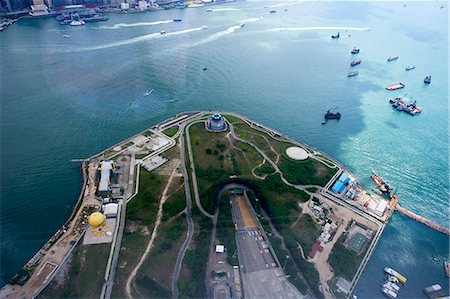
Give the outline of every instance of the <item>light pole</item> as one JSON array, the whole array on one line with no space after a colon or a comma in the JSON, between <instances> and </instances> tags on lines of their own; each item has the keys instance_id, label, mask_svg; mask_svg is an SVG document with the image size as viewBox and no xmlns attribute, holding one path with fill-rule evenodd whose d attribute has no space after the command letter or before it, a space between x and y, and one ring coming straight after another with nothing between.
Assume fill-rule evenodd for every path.
<instances>
[{"instance_id":1,"label":"light pole","mask_svg":"<svg viewBox=\"0 0 450 299\"><path fill-rule=\"evenodd\" d=\"M288 262L289 256L290 255L286 255L286 257L283 267L283 272L285 267L287 260Z\"/></svg>"}]
</instances>

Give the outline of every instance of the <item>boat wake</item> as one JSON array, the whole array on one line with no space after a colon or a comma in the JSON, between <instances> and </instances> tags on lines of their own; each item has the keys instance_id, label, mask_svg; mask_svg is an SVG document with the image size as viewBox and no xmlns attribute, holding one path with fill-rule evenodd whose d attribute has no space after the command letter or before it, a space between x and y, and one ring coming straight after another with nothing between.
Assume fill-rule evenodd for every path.
<instances>
[{"instance_id":1,"label":"boat wake","mask_svg":"<svg viewBox=\"0 0 450 299\"><path fill-rule=\"evenodd\" d=\"M278 4L269 5L266 7L270 8L281 7L286 6L297 5L302 3L302 1L293 1L291 2L282 3Z\"/></svg>"},{"instance_id":2,"label":"boat wake","mask_svg":"<svg viewBox=\"0 0 450 299\"><path fill-rule=\"evenodd\" d=\"M370 28L351 27L347 27L331 26L330 27L324 26L318 26L314 27L282 27L269 29L264 32L291 31L303 31L324 30L339 30L358 31L370 31Z\"/></svg>"},{"instance_id":3,"label":"boat wake","mask_svg":"<svg viewBox=\"0 0 450 299\"><path fill-rule=\"evenodd\" d=\"M194 28L171 32L165 33L167 34L162 34L158 32L144 35L129 39L108 43L96 46L90 47L81 48L69 51L71 52L86 51L103 49L122 46L146 41L158 38L166 38L172 36L180 35L198 31L203 30L205 26L201 26L203 27L198 27Z\"/></svg>"},{"instance_id":4,"label":"boat wake","mask_svg":"<svg viewBox=\"0 0 450 299\"><path fill-rule=\"evenodd\" d=\"M240 21L240 23L245 23L256 22L262 20L263 18L261 15L260 17L252 18Z\"/></svg>"},{"instance_id":5,"label":"boat wake","mask_svg":"<svg viewBox=\"0 0 450 299\"><path fill-rule=\"evenodd\" d=\"M112 26L104 26L96 27L99 29L116 29L132 27L149 26L157 25L162 24L172 23L174 21L172 20L165 20L163 21L148 22L128 23L121 23L115 24Z\"/></svg>"},{"instance_id":6,"label":"boat wake","mask_svg":"<svg viewBox=\"0 0 450 299\"><path fill-rule=\"evenodd\" d=\"M238 11L241 9L233 8L219 8L215 9L212 9L209 11L214 12L229 11Z\"/></svg>"}]
</instances>

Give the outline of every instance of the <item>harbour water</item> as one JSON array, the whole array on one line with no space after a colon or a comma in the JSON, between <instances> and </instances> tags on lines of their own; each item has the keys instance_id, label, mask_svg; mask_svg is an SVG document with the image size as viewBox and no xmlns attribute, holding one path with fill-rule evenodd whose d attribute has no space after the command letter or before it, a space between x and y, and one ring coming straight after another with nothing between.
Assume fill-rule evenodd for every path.
<instances>
[{"instance_id":1,"label":"harbour water","mask_svg":"<svg viewBox=\"0 0 450 299\"><path fill-rule=\"evenodd\" d=\"M449 170L448 97L448 11L437 2L390 2L272 2L248 1L215 6L210 13L204 8L162 11L137 14L109 14L110 21L73 28L60 25L53 19L24 19L0 34L1 163L1 285L5 283L67 219L78 196L81 180L79 165L68 160L87 157L141 130L180 112L202 109L235 111L331 154L350 168L367 187L371 186L370 173L373 168L398 189L400 205L448 227ZM382 297L379 289L385 265L391 267L408 277L408 284L400 290L400 298L424 298L423 287L437 283L449 289L442 262L449 257L449 238L401 215L394 214L357 287L361 299ZM387 99L405 93L415 98L424 111L415 117L393 110ZM361 48L358 77L346 78L353 57L349 51L355 46ZM321 125L324 112L335 106L342 115L342 119ZM406 89L389 92L384 87L395 82L406 82ZM422 80L429 73L433 82L427 87ZM399 55L399 60L388 63L386 58ZM340 31L341 38L333 41L330 36ZM416 69L406 72L404 67L415 64ZM170 22L181 17L182 22Z\"/></svg>"}]
</instances>

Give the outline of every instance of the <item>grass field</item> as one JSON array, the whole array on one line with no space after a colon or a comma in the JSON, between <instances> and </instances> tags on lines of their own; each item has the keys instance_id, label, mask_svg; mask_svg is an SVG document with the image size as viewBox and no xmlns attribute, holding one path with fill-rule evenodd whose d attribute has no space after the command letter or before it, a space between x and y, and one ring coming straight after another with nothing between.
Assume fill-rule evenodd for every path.
<instances>
[{"instance_id":1,"label":"grass field","mask_svg":"<svg viewBox=\"0 0 450 299\"><path fill-rule=\"evenodd\" d=\"M144 251L149 240L153 229L160 198L163 189L168 179L166 176L161 176L141 169L140 176L139 193L128 203L127 208L126 224L125 226L118 264L118 270L116 274L115 283L113 290L113 297L117 298L124 297L124 292L126 280L134 267L135 267Z\"/></svg>"},{"instance_id":2,"label":"grass field","mask_svg":"<svg viewBox=\"0 0 450 299\"><path fill-rule=\"evenodd\" d=\"M171 127L166 129L162 132L169 137L172 137L178 132L179 128L177 127Z\"/></svg>"},{"instance_id":3,"label":"grass field","mask_svg":"<svg viewBox=\"0 0 450 299\"><path fill-rule=\"evenodd\" d=\"M338 240L330 253L329 262L334 271L337 276L341 276L350 281L352 280L362 260L363 255L359 256L353 251L344 247L342 243L346 238L347 234L343 234Z\"/></svg>"},{"instance_id":4,"label":"grass field","mask_svg":"<svg viewBox=\"0 0 450 299\"><path fill-rule=\"evenodd\" d=\"M111 244L84 245L80 242L76 247L71 257L66 265L68 267L67 274L63 281L62 285L55 279L45 288L38 298L97 298L100 296L101 290L104 280L104 274Z\"/></svg>"}]
</instances>

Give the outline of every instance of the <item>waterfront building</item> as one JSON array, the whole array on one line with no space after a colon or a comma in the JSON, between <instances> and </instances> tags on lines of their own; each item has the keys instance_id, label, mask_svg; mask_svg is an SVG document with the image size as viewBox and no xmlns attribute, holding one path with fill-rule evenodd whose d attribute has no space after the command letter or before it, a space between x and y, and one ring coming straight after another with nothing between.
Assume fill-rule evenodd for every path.
<instances>
[{"instance_id":1,"label":"waterfront building","mask_svg":"<svg viewBox=\"0 0 450 299\"><path fill-rule=\"evenodd\" d=\"M108 203L103 206L103 214L104 214L106 218L116 218L118 213L118 204L116 203Z\"/></svg>"},{"instance_id":2,"label":"waterfront building","mask_svg":"<svg viewBox=\"0 0 450 299\"><path fill-rule=\"evenodd\" d=\"M226 130L226 125L225 120L220 114L216 113L208 117L207 122L207 129L211 131L222 131Z\"/></svg>"},{"instance_id":3,"label":"waterfront building","mask_svg":"<svg viewBox=\"0 0 450 299\"><path fill-rule=\"evenodd\" d=\"M100 162L100 166L98 169L100 173L100 178L98 186L98 192L103 194L111 192L110 191L110 185L112 173L114 169L114 161L110 160L111 161L102 161Z\"/></svg>"},{"instance_id":4,"label":"waterfront building","mask_svg":"<svg viewBox=\"0 0 450 299\"><path fill-rule=\"evenodd\" d=\"M31 11L28 13L32 16L44 16L49 14L48 7L44 4L38 4L36 5L31 5ZM38 1L34 1L32 2L36 2Z\"/></svg>"}]
</instances>

